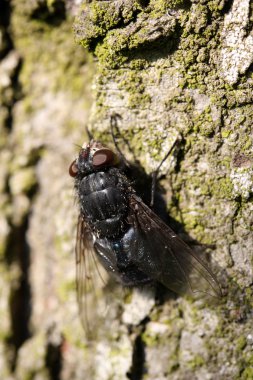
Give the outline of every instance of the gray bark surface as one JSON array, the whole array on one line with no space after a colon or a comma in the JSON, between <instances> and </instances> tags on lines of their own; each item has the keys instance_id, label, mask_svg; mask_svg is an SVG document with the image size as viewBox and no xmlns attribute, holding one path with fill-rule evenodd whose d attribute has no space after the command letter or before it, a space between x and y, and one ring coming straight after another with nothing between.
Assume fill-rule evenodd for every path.
<instances>
[{"instance_id":1,"label":"gray bark surface","mask_svg":"<svg viewBox=\"0 0 253 380\"><path fill-rule=\"evenodd\" d=\"M0 2L0 190L0 249L1 259L0 378L6 380L40 379L79 380L83 379L102 380L247 379L253 379L252 283L253 225L253 148L252 127L253 7L251 0L125 0L84 2L63 0L49 1L43 0L20 2ZM75 290L74 236L78 212L72 182L68 175L68 167L75 157L81 144L87 139L85 128L87 124L95 137L112 146L110 131L110 116L115 112L120 115L120 145L129 160L137 158L148 174L154 170L175 140L180 136L181 140L179 152L171 156L162 167L164 196L173 225L183 239L200 243L195 249L208 258L222 285L226 286L227 294L218 302L166 295L164 304L156 304L154 289L121 293L119 289L108 292L109 301L101 297L96 311L91 294L90 314L93 318L107 307L106 317L96 327L92 342L85 335L79 319ZM76 41L83 46L75 44L71 28L73 24ZM128 140L131 150L123 142Z\"/></svg>"}]
</instances>

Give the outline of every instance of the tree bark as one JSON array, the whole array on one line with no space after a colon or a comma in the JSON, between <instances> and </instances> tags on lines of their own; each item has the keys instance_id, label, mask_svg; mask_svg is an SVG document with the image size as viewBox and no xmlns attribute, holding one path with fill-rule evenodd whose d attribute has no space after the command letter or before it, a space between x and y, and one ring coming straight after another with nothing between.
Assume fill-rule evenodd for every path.
<instances>
[{"instance_id":1,"label":"tree bark","mask_svg":"<svg viewBox=\"0 0 253 380\"><path fill-rule=\"evenodd\" d=\"M1 1L5 17L0 17L2 41L0 48L1 134L1 197L0 236L2 301L0 305L1 352L0 375L1 379L111 379L154 380L181 379L253 379L252 332L253 173L252 102L253 33L252 28L253 10L251 0L126 0L84 2L78 10L78 1L28 1L24 3L14 0L10 2ZM154 289L127 291L124 296L111 292L109 311L90 342L80 324L75 295L75 277L74 238L77 213L71 179L67 177L67 168L77 153L74 143L81 145L87 137L84 129L87 123L95 138L113 146L110 131L110 115L119 113L119 144L129 160L137 159L149 174L154 170L177 138L181 139L177 153L171 156L162 167L161 174L165 175L160 182L174 229L184 239L201 245L194 249L207 252L221 285L226 286L226 295L216 303L165 294L164 303L155 302ZM75 45L70 30L75 15L74 31L77 42L86 49ZM93 100L90 96L93 73Z\"/></svg>"}]
</instances>

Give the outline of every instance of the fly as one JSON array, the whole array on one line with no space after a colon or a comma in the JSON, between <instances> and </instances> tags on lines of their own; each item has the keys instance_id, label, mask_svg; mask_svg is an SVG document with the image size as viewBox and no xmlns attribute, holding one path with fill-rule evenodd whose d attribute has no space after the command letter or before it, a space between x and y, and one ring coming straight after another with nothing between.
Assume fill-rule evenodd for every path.
<instances>
[{"instance_id":1,"label":"fly","mask_svg":"<svg viewBox=\"0 0 253 380\"><path fill-rule=\"evenodd\" d=\"M94 261L98 260L102 267L123 285L129 287L138 287L153 282L159 282L169 289L179 294L184 294L188 289L192 292L201 291L217 296L221 296L221 290L219 284L211 270L167 224L149 207L140 198L122 169L122 160L121 153L116 145L117 153L97 141L92 140L87 144L83 145L77 158L70 164L69 173L74 178L80 211L78 222L76 246L77 284L78 301L81 315L85 312L84 299L88 286L87 282L91 276L88 272L88 261ZM151 206L154 202L155 182L161 163L153 177ZM169 152L162 162L169 156ZM201 278L201 283L197 280Z\"/></svg>"}]
</instances>

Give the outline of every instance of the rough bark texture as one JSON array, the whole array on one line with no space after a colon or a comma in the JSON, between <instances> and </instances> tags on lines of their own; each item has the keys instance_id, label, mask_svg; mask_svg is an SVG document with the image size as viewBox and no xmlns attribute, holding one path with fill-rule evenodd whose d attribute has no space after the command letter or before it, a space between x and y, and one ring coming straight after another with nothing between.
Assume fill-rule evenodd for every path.
<instances>
[{"instance_id":1,"label":"rough bark texture","mask_svg":"<svg viewBox=\"0 0 253 380\"><path fill-rule=\"evenodd\" d=\"M2 0L0 4L0 142L1 188L0 243L1 264L0 379L118 380L217 379L253 379L252 288L253 216L253 143L252 130L253 6L249 0L137 0L93 1L81 4L68 0L33 0L22 2L14 0L10 3ZM96 138L111 142L109 123L110 116L114 111L122 116L119 123L121 139L129 142L131 151L121 144L125 154L132 159L135 155L148 173L154 169L179 134L182 140L178 154L164 164L162 170L167 177L160 182L166 193L167 206L177 232L184 238L190 237L203 245L208 245L212 262L219 266L218 275L221 282L226 278L227 294L219 304L205 303L185 297L166 297L164 304L155 304L154 290L129 292L124 299L114 296L106 319L91 342L85 337L79 320L75 296L74 235L77 212L73 199L72 181L68 178L67 169L77 151L74 145L83 143L91 100L89 83L94 69L86 50L74 44L71 26L80 6L74 25L76 40L96 57L96 75L93 80L94 99L90 119L90 127Z\"/></svg>"}]
</instances>

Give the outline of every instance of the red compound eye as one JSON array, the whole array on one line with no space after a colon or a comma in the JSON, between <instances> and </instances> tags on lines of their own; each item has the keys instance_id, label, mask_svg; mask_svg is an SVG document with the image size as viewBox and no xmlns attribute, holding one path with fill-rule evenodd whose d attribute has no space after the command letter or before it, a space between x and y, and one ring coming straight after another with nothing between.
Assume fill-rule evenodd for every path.
<instances>
[{"instance_id":1,"label":"red compound eye","mask_svg":"<svg viewBox=\"0 0 253 380\"><path fill-rule=\"evenodd\" d=\"M69 168L69 174L71 177L75 177L77 175L78 171L78 169L76 164L76 160L74 160L71 164Z\"/></svg>"},{"instance_id":2,"label":"red compound eye","mask_svg":"<svg viewBox=\"0 0 253 380\"><path fill-rule=\"evenodd\" d=\"M92 160L93 166L96 167L108 165L112 165L116 163L116 157L114 153L109 149L105 148L104 148L97 150L94 154Z\"/></svg>"}]
</instances>

